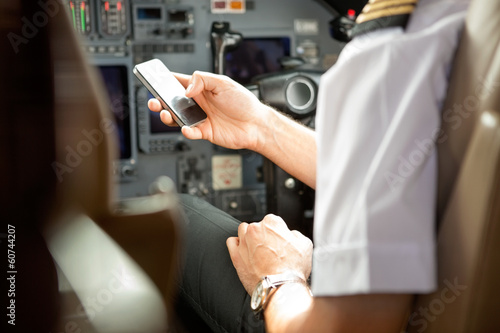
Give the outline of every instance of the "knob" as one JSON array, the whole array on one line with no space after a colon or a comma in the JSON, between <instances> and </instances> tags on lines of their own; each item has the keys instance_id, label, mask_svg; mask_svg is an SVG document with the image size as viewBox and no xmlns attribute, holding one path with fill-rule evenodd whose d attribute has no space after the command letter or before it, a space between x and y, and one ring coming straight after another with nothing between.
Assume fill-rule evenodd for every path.
<instances>
[{"instance_id":1,"label":"knob","mask_svg":"<svg viewBox=\"0 0 500 333\"><path fill-rule=\"evenodd\" d=\"M285 180L284 185L286 188L290 189L294 189L296 185L296 182L294 178L289 178Z\"/></svg>"},{"instance_id":2,"label":"knob","mask_svg":"<svg viewBox=\"0 0 500 333\"><path fill-rule=\"evenodd\" d=\"M135 176L135 170L130 166L123 166L121 169L121 175L125 177Z\"/></svg>"}]
</instances>

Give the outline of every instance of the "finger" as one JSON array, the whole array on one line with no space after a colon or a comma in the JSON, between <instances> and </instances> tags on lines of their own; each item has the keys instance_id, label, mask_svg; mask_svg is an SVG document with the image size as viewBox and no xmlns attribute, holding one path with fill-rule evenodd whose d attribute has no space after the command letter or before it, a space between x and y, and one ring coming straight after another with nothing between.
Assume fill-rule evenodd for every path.
<instances>
[{"instance_id":1,"label":"finger","mask_svg":"<svg viewBox=\"0 0 500 333\"><path fill-rule=\"evenodd\" d=\"M287 225L285 221L280 217L276 215L272 214L267 214L262 221L266 225L275 227L284 228L289 230Z\"/></svg>"},{"instance_id":2,"label":"finger","mask_svg":"<svg viewBox=\"0 0 500 333\"><path fill-rule=\"evenodd\" d=\"M294 235L295 239L300 245L302 249L301 252L306 255L311 255L313 250L313 244L311 240L298 231L293 229L292 234Z\"/></svg>"},{"instance_id":3,"label":"finger","mask_svg":"<svg viewBox=\"0 0 500 333\"><path fill-rule=\"evenodd\" d=\"M264 226L261 222L255 222L248 225L245 236L245 243L248 248L250 252L257 250L260 244L267 242L267 238L266 233L267 231Z\"/></svg>"},{"instance_id":4,"label":"finger","mask_svg":"<svg viewBox=\"0 0 500 333\"><path fill-rule=\"evenodd\" d=\"M226 241L226 243L230 256L232 263L233 261L233 266L235 267L238 265L239 261L239 254L238 250L239 242L239 238L237 237L229 237Z\"/></svg>"},{"instance_id":5,"label":"finger","mask_svg":"<svg viewBox=\"0 0 500 333\"><path fill-rule=\"evenodd\" d=\"M291 231L294 236L299 239L303 239L301 238L305 237L300 231L296 230L293 230Z\"/></svg>"},{"instance_id":6,"label":"finger","mask_svg":"<svg viewBox=\"0 0 500 333\"><path fill-rule=\"evenodd\" d=\"M159 111L163 110L163 109L160 102L155 98L152 98L148 100L148 108L152 111L157 112L161 112Z\"/></svg>"},{"instance_id":7,"label":"finger","mask_svg":"<svg viewBox=\"0 0 500 333\"><path fill-rule=\"evenodd\" d=\"M247 253L248 249L247 248L246 236L247 236L248 223L244 222L243 222L239 225L238 229L239 247L239 251L243 251L243 252Z\"/></svg>"},{"instance_id":8,"label":"finger","mask_svg":"<svg viewBox=\"0 0 500 333\"><path fill-rule=\"evenodd\" d=\"M172 116L169 111L163 110L160 113L160 118L163 123L169 126L177 126L177 125L173 119Z\"/></svg>"},{"instance_id":9,"label":"finger","mask_svg":"<svg viewBox=\"0 0 500 333\"><path fill-rule=\"evenodd\" d=\"M187 138L191 140L197 140L202 139L202 132L199 128L195 126L196 127L183 126L181 130L183 135Z\"/></svg>"},{"instance_id":10,"label":"finger","mask_svg":"<svg viewBox=\"0 0 500 333\"><path fill-rule=\"evenodd\" d=\"M244 222L243 222L239 225L238 230L238 237L240 241L240 245L244 240L248 227L248 223Z\"/></svg>"},{"instance_id":11,"label":"finger","mask_svg":"<svg viewBox=\"0 0 500 333\"><path fill-rule=\"evenodd\" d=\"M312 243L311 239L310 239L304 235L299 231L295 230L292 230L291 232L296 239L301 242L302 245L307 248L311 247L312 249Z\"/></svg>"}]
</instances>

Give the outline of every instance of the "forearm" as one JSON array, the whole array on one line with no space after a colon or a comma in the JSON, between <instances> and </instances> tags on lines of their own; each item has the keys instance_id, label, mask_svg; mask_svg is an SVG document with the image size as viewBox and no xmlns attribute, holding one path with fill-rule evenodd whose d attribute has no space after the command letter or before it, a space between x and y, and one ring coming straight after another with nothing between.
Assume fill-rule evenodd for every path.
<instances>
[{"instance_id":1,"label":"forearm","mask_svg":"<svg viewBox=\"0 0 500 333\"><path fill-rule=\"evenodd\" d=\"M313 307L313 298L305 284L295 283L283 284L276 292L275 292L265 310L264 315L267 332L304 332L311 331L306 329L308 318L312 315L311 311Z\"/></svg>"},{"instance_id":2,"label":"forearm","mask_svg":"<svg viewBox=\"0 0 500 333\"><path fill-rule=\"evenodd\" d=\"M390 332L399 332L404 327L412 297L407 294L371 294L336 297L312 297L305 286L301 284L290 283L280 287L271 299L265 311L266 331L271 332L345 332Z\"/></svg>"},{"instance_id":3,"label":"forearm","mask_svg":"<svg viewBox=\"0 0 500 333\"><path fill-rule=\"evenodd\" d=\"M264 119L259 132L256 146L254 150L269 159L281 168L310 187L315 188L316 182L316 143L315 132L311 129L295 121L276 111L269 108L268 117Z\"/></svg>"}]
</instances>

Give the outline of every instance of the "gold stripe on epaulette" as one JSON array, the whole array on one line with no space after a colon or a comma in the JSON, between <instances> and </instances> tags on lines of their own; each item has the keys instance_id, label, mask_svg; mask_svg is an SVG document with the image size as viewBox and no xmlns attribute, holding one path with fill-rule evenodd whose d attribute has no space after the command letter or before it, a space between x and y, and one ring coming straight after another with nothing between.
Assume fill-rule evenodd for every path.
<instances>
[{"instance_id":1,"label":"gold stripe on epaulette","mask_svg":"<svg viewBox=\"0 0 500 333\"><path fill-rule=\"evenodd\" d=\"M379 3L383 2L394 1L392 0L370 0L366 3L368 4ZM397 0L401 3L405 3L405 1L403 0Z\"/></svg>"},{"instance_id":2,"label":"gold stripe on epaulette","mask_svg":"<svg viewBox=\"0 0 500 333\"><path fill-rule=\"evenodd\" d=\"M366 13L362 13L357 17L356 22L358 24L383 17L398 15L409 14L413 12L416 6L412 5L401 5L403 6L398 5L393 7L385 8L380 10L372 11Z\"/></svg>"},{"instance_id":3,"label":"gold stripe on epaulette","mask_svg":"<svg viewBox=\"0 0 500 333\"><path fill-rule=\"evenodd\" d=\"M380 0L378 1L374 0L376 1L371 1L367 4L365 6L362 11L362 13L366 13L370 11L374 11L386 8L391 7L406 5L415 5L419 1L417 0Z\"/></svg>"}]
</instances>

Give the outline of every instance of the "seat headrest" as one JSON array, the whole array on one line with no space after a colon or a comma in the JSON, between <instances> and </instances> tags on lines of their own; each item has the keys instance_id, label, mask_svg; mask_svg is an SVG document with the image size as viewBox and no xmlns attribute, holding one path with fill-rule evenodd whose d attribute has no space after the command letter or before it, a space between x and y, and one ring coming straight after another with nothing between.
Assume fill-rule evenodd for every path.
<instances>
[{"instance_id":1,"label":"seat headrest","mask_svg":"<svg viewBox=\"0 0 500 333\"><path fill-rule=\"evenodd\" d=\"M500 100L500 52L497 52L500 41L500 2L496 0L476 0L471 3L463 32L451 73L447 97L444 104L442 116L442 132L437 142L439 161L438 207L438 222L443 215L458 172L468 146L475 123L483 110L499 110Z\"/></svg>"},{"instance_id":2,"label":"seat headrest","mask_svg":"<svg viewBox=\"0 0 500 333\"><path fill-rule=\"evenodd\" d=\"M53 59L56 129L56 159L52 165L58 179L62 202L77 202L85 212L94 219L96 215L107 214L115 198L113 188L113 162L117 156L118 151L117 138L117 129L103 83L94 68L90 66L82 51L79 42L64 10L60 10L50 21L51 54Z\"/></svg>"}]
</instances>

